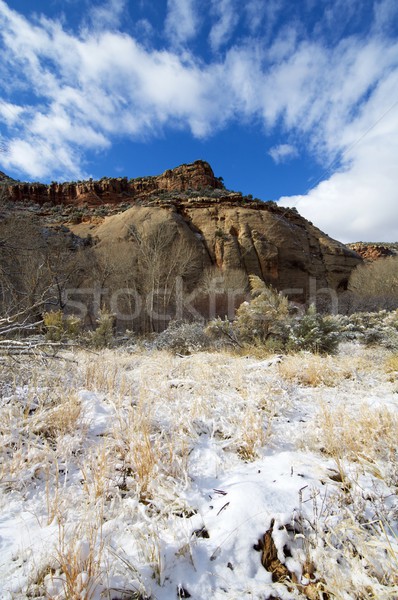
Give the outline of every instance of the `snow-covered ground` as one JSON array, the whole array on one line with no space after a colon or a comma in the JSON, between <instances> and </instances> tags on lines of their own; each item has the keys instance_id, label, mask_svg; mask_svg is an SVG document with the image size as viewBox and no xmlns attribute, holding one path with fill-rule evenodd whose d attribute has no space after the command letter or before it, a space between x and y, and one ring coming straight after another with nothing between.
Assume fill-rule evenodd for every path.
<instances>
[{"instance_id":1,"label":"snow-covered ground","mask_svg":"<svg viewBox=\"0 0 398 600\"><path fill-rule=\"evenodd\" d=\"M29 361L2 366L2 393L0 417L1 469L0 522L0 599L32 598L71 599L193 599L398 598L398 449L398 384L394 361L387 351L344 344L338 357L296 356L258 358L221 353L200 353L185 357L152 351L106 351L100 354L78 351L44 363Z\"/></svg>"}]
</instances>

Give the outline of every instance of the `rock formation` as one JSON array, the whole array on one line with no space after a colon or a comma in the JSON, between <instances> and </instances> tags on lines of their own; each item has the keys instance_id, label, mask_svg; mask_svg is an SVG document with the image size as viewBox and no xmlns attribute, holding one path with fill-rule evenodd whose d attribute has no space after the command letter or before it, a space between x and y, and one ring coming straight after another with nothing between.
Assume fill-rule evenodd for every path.
<instances>
[{"instance_id":1,"label":"rock formation","mask_svg":"<svg viewBox=\"0 0 398 600\"><path fill-rule=\"evenodd\" d=\"M75 234L83 237L90 233L100 248L121 243L131 242L131 253L135 250L130 231L137 231L149 236L161 223L165 223L194 250L195 258L202 272L211 267L224 276L238 271L246 277L251 274L257 275L295 299L306 301L323 288L338 290L346 289L351 270L363 260L355 251L332 239L298 214L297 210L283 208L272 202L262 202L225 189L220 178L215 177L210 165L202 160L164 172L161 176L130 180L126 178L50 185L16 183L8 187L10 197L17 206L26 203L86 206L83 223L67 224ZM112 205L115 210L122 203L130 208L107 217L94 220L89 217L93 207Z\"/></svg>"},{"instance_id":2,"label":"rock formation","mask_svg":"<svg viewBox=\"0 0 398 600\"><path fill-rule=\"evenodd\" d=\"M31 202L41 205L47 203L59 205L81 205L86 204L90 207L106 204L119 204L127 200L143 199L159 192L181 192L208 188L220 189L224 187L220 180L216 178L209 164L203 161L197 161L192 164L184 164L172 170L165 171L162 175L132 179L125 178L104 178L98 181L91 180L78 182L59 183L54 182L49 185L38 183L13 183L8 189L11 202Z\"/></svg>"},{"instance_id":3,"label":"rock formation","mask_svg":"<svg viewBox=\"0 0 398 600\"><path fill-rule=\"evenodd\" d=\"M398 251L397 244L386 245L379 243L371 243L357 242L346 245L351 249L361 256L365 261L372 262L381 258L385 258L398 255Z\"/></svg>"}]
</instances>

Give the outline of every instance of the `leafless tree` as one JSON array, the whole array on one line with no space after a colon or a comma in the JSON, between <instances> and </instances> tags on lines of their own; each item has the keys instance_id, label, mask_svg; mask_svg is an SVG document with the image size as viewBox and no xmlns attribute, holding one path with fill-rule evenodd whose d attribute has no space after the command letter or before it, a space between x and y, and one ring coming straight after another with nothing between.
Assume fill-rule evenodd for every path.
<instances>
[{"instance_id":1,"label":"leafless tree","mask_svg":"<svg viewBox=\"0 0 398 600\"><path fill-rule=\"evenodd\" d=\"M65 309L64 292L67 286L77 287L81 283L84 271L87 267L84 262L84 249L73 243L74 239L67 232L54 231L45 227L30 214L14 211L0 217L0 352L10 354L32 353L42 345L45 341L33 338L32 334L40 332L43 321L43 314L49 310Z\"/></svg>"},{"instance_id":2,"label":"leafless tree","mask_svg":"<svg viewBox=\"0 0 398 600\"><path fill-rule=\"evenodd\" d=\"M198 285L197 294L197 304L198 308L203 315L209 318L213 318L219 316L223 317L234 318L235 311L244 300L248 292L249 282L247 273L242 269L232 269L222 270L215 265L204 270Z\"/></svg>"},{"instance_id":3,"label":"leafless tree","mask_svg":"<svg viewBox=\"0 0 398 600\"><path fill-rule=\"evenodd\" d=\"M137 259L137 279L140 292L145 301L146 313L148 320L147 326L150 332L165 328L172 316L171 312L177 289L177 282L197 279L201 268L200 257L195 246L178 227L175 223L162 222L154 227L145 227L140 231L130 228L130 236L135 245L135 251Z\"/></svg>"},{"instance_id":4,"label":"leafless tree","mask_svg":"<svg viewBox=\"0 0 398 600\"><path fill-rule=\"evenodd\" d=\"M349 290L353 295L355 300L354 303L359 309L366 310L394 309L398 307L398 256L391 256L393 257L382 258L372 262L358 266L352 273L349 282Z\"/></svg>"}]
</instances>

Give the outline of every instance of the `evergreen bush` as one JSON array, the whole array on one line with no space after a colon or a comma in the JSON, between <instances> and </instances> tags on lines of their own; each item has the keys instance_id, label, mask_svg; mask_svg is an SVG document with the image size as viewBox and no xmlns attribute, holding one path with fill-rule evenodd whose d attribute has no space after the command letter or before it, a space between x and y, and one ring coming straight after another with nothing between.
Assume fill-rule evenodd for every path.
<instances>
[{"instance_id":1,"label":"evergreen bush","mask_svg":"<svg viewBox=\"0 0 398 600\"><path fill-rule=\"evenodd\" d=\"M236 318L234 322L234 328L237 333L238 338L246 342L250 342L257 340L264 342L270 338L278 339L283 343L287 338L290 318L289 313L288 299L272 287L266 285L258 276L250 275L249 280L252 298L249 302L243 302L236 312Z\"/></svg>"},{"instance_id":2,"label":"evergreen bush","mask_svg":"<svg viewBox=\"0 0 398 600\"><path fill-rule=\"evenodd\" d=\"M115 339L115 331L116 319L114 314L102 310L97 320L97 326L95 330L91 333L89 341L92 346L97 349L109 348L113 346Z\"/></svg>"},{"instance_id":3,"label":"evergreen bush","mask_svg":"<svg viewBox=\"0 0 398 600\"><path fill-rule=\"evenodd\" d=\"M287 349L295 351L304 350L309 351L314 353L327 354L335 353L342 338L341 326L338 318L331 315L324 315L317 313L314 305L311 305L305 315L293 322L290 327L287 345Z\"/></svg>"}]
</instances>

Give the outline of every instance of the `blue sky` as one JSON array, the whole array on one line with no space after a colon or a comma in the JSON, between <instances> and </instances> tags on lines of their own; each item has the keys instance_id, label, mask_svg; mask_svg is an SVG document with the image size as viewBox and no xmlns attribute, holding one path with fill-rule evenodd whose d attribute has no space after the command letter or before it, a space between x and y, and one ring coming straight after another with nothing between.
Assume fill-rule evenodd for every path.
<instances>
[{"instance_id":1,"label":"blue sky","mask_svg":"<svg viewBox=\"0 0 398 600\"><path fill-rule=\"evenodd\" d=\"M202 159L209 161L217 176L222 176L227 187L287 206L296 206L300 213L331 236L344 241L397 241L398 233L398 2L392 0L43 0L0 0L0 169L21 180L59 181L108 176L138 176L156 174L182 163Z\"/></svg>"}]
</instances>

